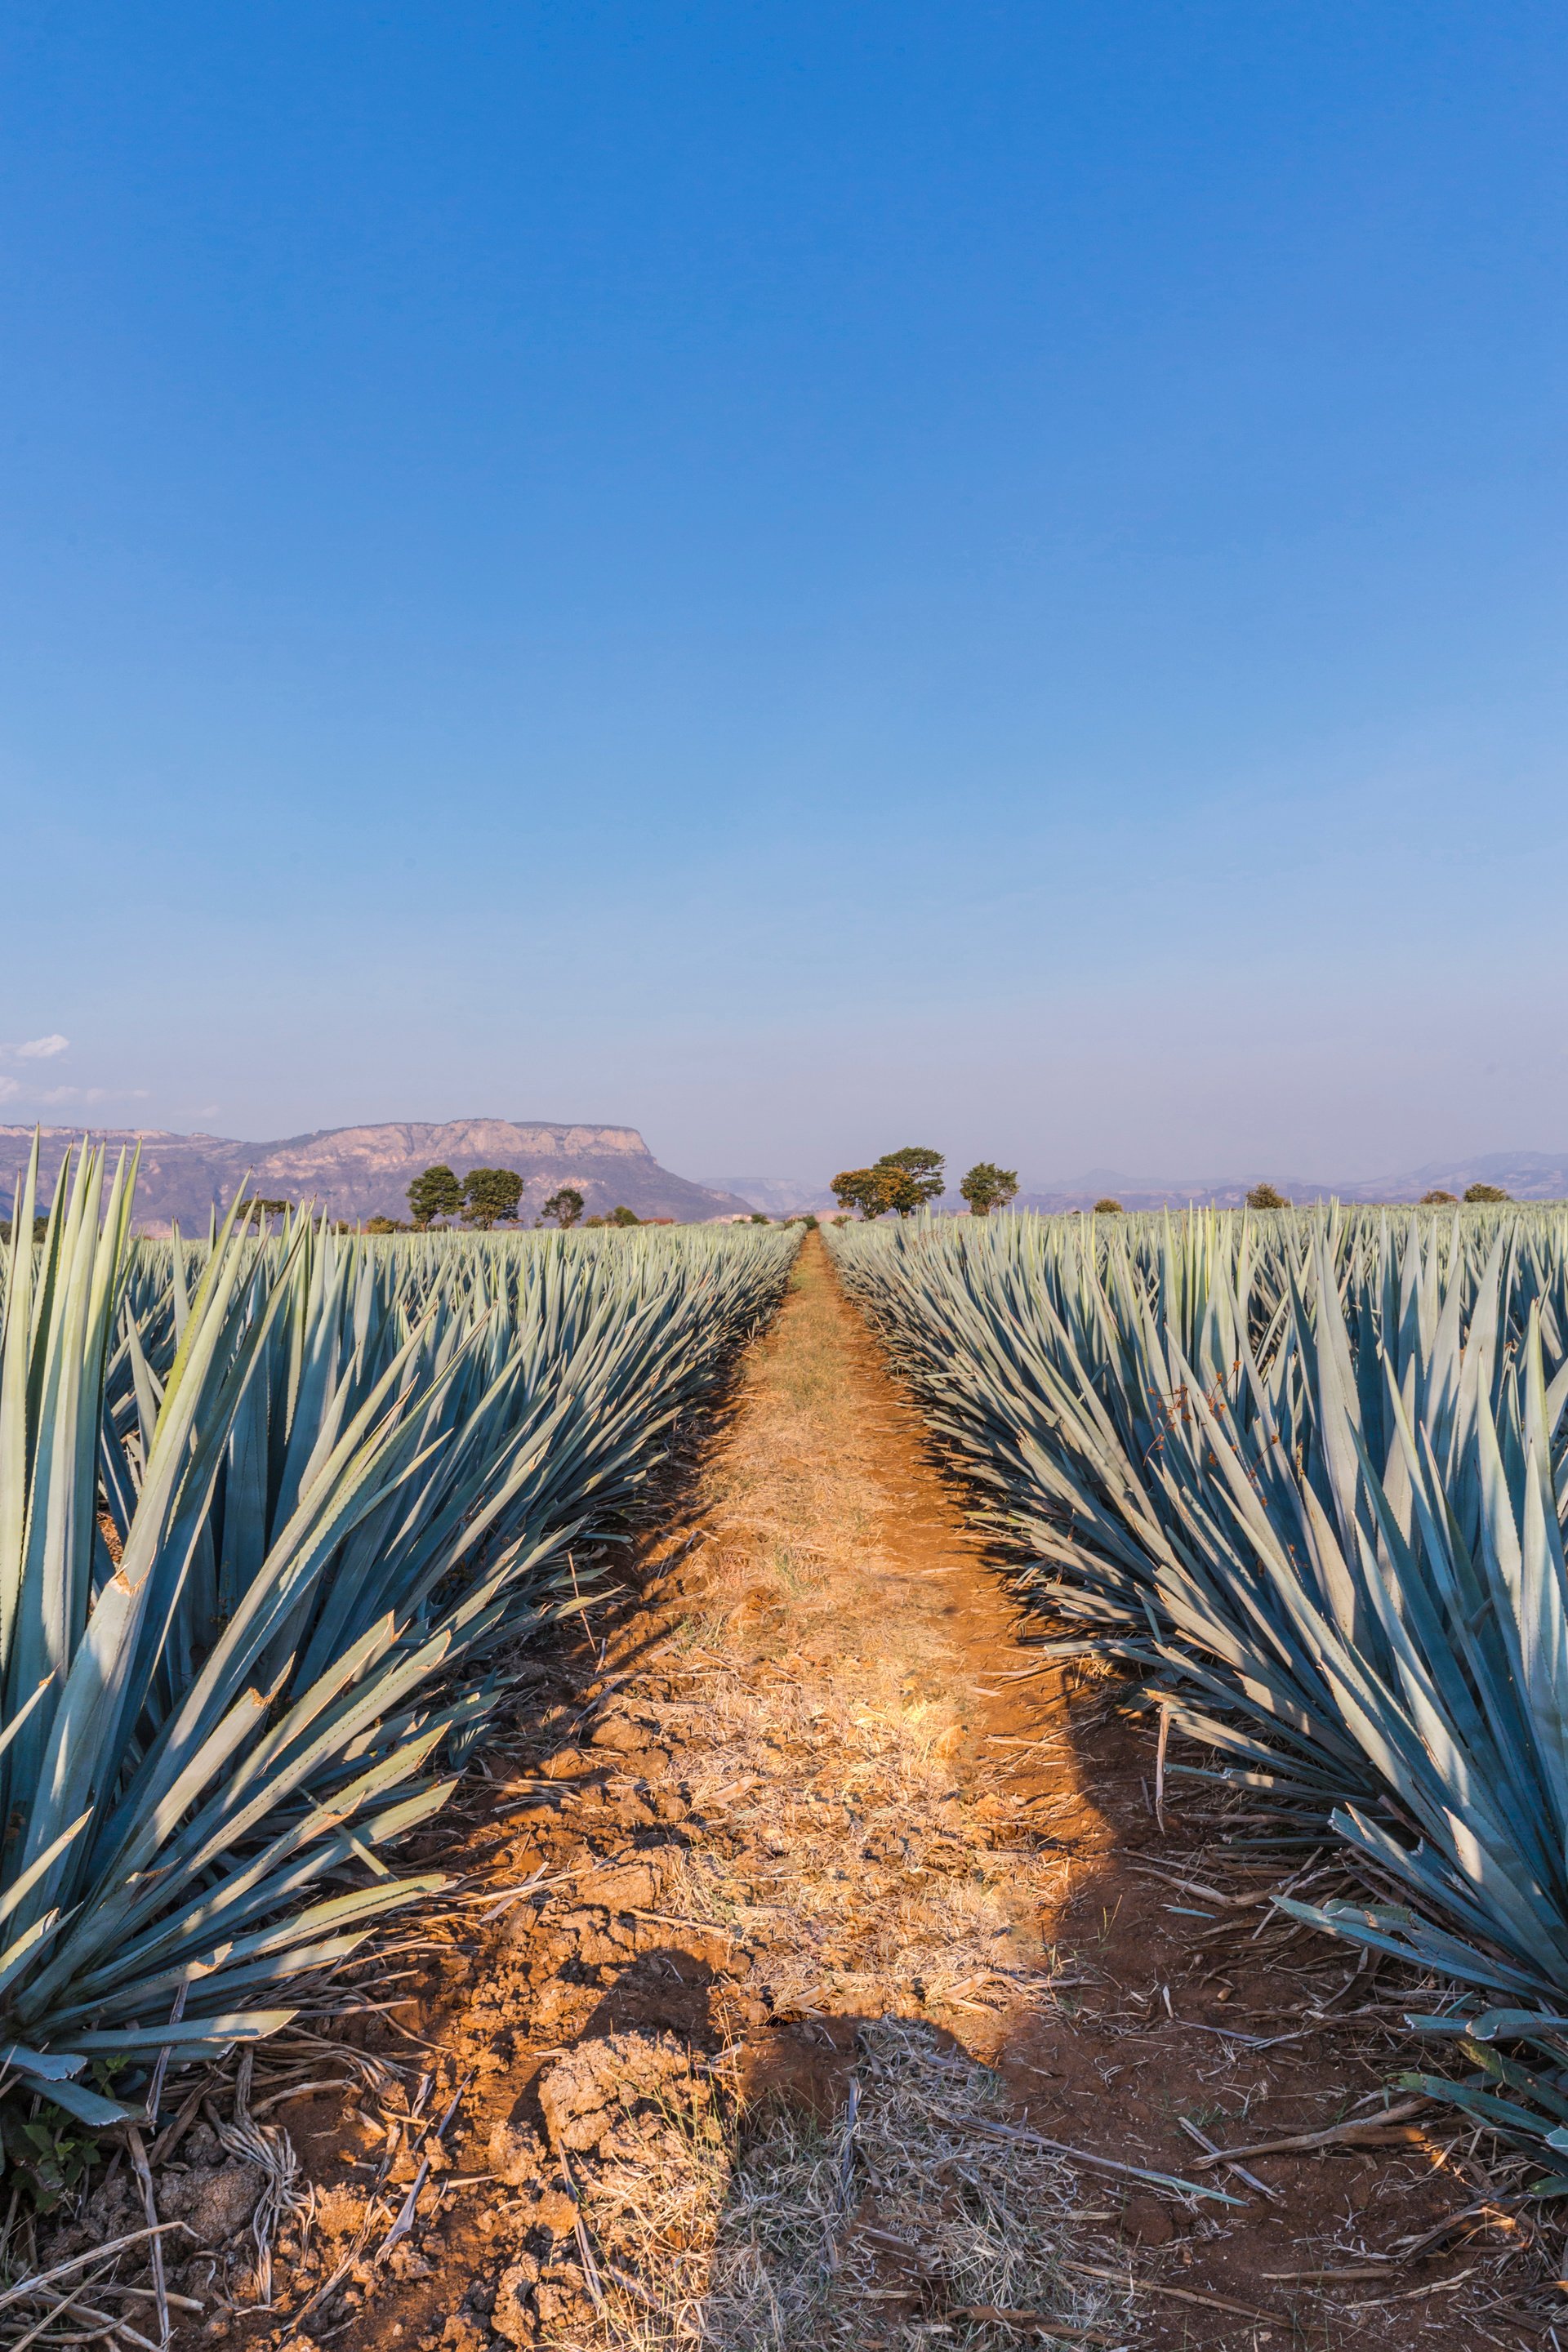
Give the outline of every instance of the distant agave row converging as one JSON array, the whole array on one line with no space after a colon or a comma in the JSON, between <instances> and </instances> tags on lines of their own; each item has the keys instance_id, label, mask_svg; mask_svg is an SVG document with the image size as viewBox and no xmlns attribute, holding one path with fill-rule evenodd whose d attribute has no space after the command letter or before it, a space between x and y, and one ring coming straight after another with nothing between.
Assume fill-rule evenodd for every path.
<instances>
[{"instance_id":1,"label":"distant agave row converging","mask_svg":"<svg viewBox=\"0 0 1568 2352\"><path fill-rule=\"evenodd\" d=\"M997 1497L1001 1516L1034 1553L1037 1594L1072 1629L1058 1649L1100 1649L1157 1678L1177 1727L1220 1751L1230 1774L1318 1808L1401 1903L1286 1907L1340 1936L1397 1955L1465 1990L1419 2029L1457 2037L1477 2073L1461 2084L1411 2078L1558 2158L1557 2189L1568 2184L1568 1212L1557 1208L1416 1217L1342 1213L1100 1220L1018 1218L844 1229L829 1237L844 1279L885 1336L942 1438Z\"/></svg>"},{"instance_id":2,"label":"distant agave row converging","mask_svg":"<svg viewBox=\"0 0 1568 2352\"><path fill-rule=\"evenodd\" d=\"M287 2020L289 1982L350 1954L379 1915L444 1883L391 1874L383 1852L440 1808L463 1756L504 1691L506 1654L534 1628L575 1605L563 1584L564 1547L627 1498L658 1455L661 1432L707 1390L780 1296L796 1236L752 1229L376 1242L289 1218L278 1235L254 1238L232 1217L204 1248L132 1238L132 1175L88 1151L58 1184L44 1241L33 1246L37 1159L17 1204L5 1271L0 1373L0 2088L42 2094L90 2125L130 2112L90 2080L110 2061L182 2058L268 2032Z\"/></svg>"}]
</instances>

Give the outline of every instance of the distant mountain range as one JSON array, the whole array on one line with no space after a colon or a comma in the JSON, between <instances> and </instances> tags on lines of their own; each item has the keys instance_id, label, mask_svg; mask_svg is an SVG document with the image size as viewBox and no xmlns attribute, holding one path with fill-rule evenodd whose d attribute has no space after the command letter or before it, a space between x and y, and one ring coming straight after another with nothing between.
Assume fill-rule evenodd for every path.
<instances>
[{"instance_id":1,"label":"distant mountain range","mask_svg":"<svg viewBox=\"0 0 1568 2352\"><path fill-rule=\"evenodd\" d=\"M1428 1190L1446 1190L1459 1195L1474 1181L1496 1184L1518 1200L1568 1199L1568 1153L1548 1154L1516 1150L1424 1166L1412 1171L1373 1181L1327 1181L1268 1175L1276 1189L1296 1203L1332 1198L1366 1203L1415 1202ZM1193 1204L1223 1207L1237 1207L1262 1176L1173 1178L1141 1176L1101 1167L1072 1179L1034 1181L1018 1194L1017 1207L1046 1212L1089 1209L1100 1197L1116 1197L1129 1211ZM776 1216L804 1211L830 1214L837 1208L831 1193L819 1178L734 1176L704 1180ZM963 1204L955 1191L940 1204L943 1210L959 1213Z\"/></svg>"},{"instance_id":2,"label":"distant mountain range","mask_svg":"<svg viewBox=\"0 0 1568 2352\"><path fill-rule=\"evenodd\" d=\"M314 1202L319 1212L355 1223L376 1214L406 1220L408 1183L427 1166L445 1161L461 1177L473 1166L506 1166L524 1178L521 1221L530 1223L550 1193L565 1185L582 1192L588 1214L603 1214L623 1203L642 1217L667 1217L687 1223L743 1213L752 1205L747 1199L685 1181L658 1165L636 1129L474 1118L441 1123L391 1123L324 1130L272 1142L247 1142L203 1134L121 1130L98 1131L93 1138L115 1149L141 1147L136 1223L142 1232L166 1232L174 1222L188 1232L205 1229L212 1208L226 1209L241 1185L258 1196ZM6 1207L26 1166L34 1129L0 1126L0 1187ZM41 1133L46 1202L66 1151L80 1136L76 1129L47 1128Z\"/></svg>"},{"instance_id":3,"label":"distant mountain range","mask_svg":"<svg viewBox=\"0 0 1568 2352\"><path fill-rule=\"evenodd\" d=\"M1517 1200L1568 1199L1568 1155L1514 1150L1426 1165L1411 1171L1373 1181L1322 1181L1268 1174L1268 1179L1288 1200L1299 1203L1331 1198L1364 1203L1415 1202L1429 1190L1445 1190L1459 1196L1473 1182L1495 1184ZM1046 1211L1090 1208L1099 1197L1116 1197L1128 1211L1193 1204L1220 1207L1240 1207L1249 1188L1264 1179L1261 1172L1241 1178L1178 1180L1131 1175L1111 1169L1098 1169L1059 1183L1046 1182L1019 1194L1018 1206Z\"/></svg>"},{"instance_id":4,"label":"distant mountain range","mask_svg":"<svg viewBox=\"0 0 1568 2352\"><path fill-rule=\"evenodd\" d=\"M374 1215L407 1218L407 1185L426 1165L445 1161L460 1176L478 1165L508 1167L523 1177L522 1222L531 1223L550 1193L566 1184L583 1192L587 1214L604 1214L622 1202L640 1215L699 1223L758 1209L774 1217L806 1212L831 1213L837 1206L821 1178L729 1175L693 1182L661 1167L634 1128L477 1118L440 1123L387 1123L324 1130L272 1142L249 1142L197 1133L105 1129L94 1137L113 1149L141 1147L136 1223L145 1232L204 1229L213 1208L225 1210L242 1183L261 1196L315 1202L320 1212L355 1223ZM1568 1155L1515 1150L1428 1165L1372 1181L1308 1180L1269 1173L1268 1181L1297 1203L1334 1197L1352 1202L1413 1202L1435 1188L1460 1194L1473 1181L1494 1183L1518 1200L1568 1199ZM1047 1212L1089 1209L1100 1197L1115 1197L1128 1211L1188 1204L1237 1207L1258 1177L1173 1179L1093 1168L1079 1178L1036 1181L1019 1194L1017 1206ZM0 1194L7 1210L31 1146L31 1127L0 1126ZM79 1129L58 1127L41 1130L46 1202L66 1150L79 1139ZM954 1192L941 1206L956 1212L963 1204Z\"/></svg>"},{"instance_id":5,"label":"distant mountain range","mask_svg":"<svg viewBox=\"0 0 1568 2352\"><path fill-rule=\"evenodd\" d=\"M838 1205L825 1182L818 1179L769 1176L723 1176L700 1179L709 1188L740 1196L752 1207L776 1218L803 1213L831 1213Z\"/></svg>"}]
</instances>

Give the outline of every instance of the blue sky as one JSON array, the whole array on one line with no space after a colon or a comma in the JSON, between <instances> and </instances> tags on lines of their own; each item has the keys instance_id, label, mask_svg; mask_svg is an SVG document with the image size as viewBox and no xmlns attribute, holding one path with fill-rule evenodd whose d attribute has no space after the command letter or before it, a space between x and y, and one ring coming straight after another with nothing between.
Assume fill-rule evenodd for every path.
<instances>
[{"instance_id":1,"label":"blue sky","mask_svg":"<svg viewBox=\"0 0 1568 2352\"><path fill-rule=\"evenodd\" d=\"M913 1138L1025 1169L1370 1175L1457 1152L1568 1146L1563 992L1564 17L1549 6L890 5L210 6L17 3L0 39L0 782L11 879L0 957L0 1118L165 1125L261 1138L365 1119L488 1114L630 1121L689 1172L822 1171Z\"/></svg>"}]
</instances>

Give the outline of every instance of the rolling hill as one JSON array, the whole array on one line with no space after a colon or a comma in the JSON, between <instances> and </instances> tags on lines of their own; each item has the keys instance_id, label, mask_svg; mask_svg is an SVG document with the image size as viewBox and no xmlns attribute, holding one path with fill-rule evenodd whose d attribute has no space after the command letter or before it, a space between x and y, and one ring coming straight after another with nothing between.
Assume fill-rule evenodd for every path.
<instances>
[{"instance_id":1,"label":"rolling hill","mask_svg":"<svg viewBox=\"0 0 1568 2352\"><path fill-rule=\"evenodd\" d=\"M700 1222L747 1210L748 1201L689 1181L659 1166L636 1129L474 1118L438 1123L396 1122L324 1130L270 1142L248 1142L198 1133L107 1130L93 1139L142 1151L137 1223L148 1233L166 1232L176 1222L188 1232L205 1227L212 1208L225 1209L243 1182L258 1195L316 1202L319 1211L353 1223L375 1215L407 1217L406 1185L428 1164L446 1161L460 1176L475 1165L505 1166L523 1176L522 1222L530 1223L549 1193L566 1184L584 1194L587 1214L603 1213L624 1202L640 1216ZM33 1129L0 1126L0 1189L8 1202L26 1161ZM47 1128L42 1130L42 1165L50 1187L67 1150L80 1136L77 1129Z\"/></svg>"},{"instance_id":2,"label":"rolling hill","mask_svg":"<svg viewBox=\"0 0 1568 2352\"><path fill-rule=\"evenodd\" d=\"M1056 1182L1037 1181L1021 1192L1017 1206L1049 1212L1089 1208L1099 1195L1114 1196L1130 1211L1189 1204L1237 1208L1263 1171L1286 1197L1297 1204L1332 1198L1365 1204L1415 1202L1428 1190L1445 1190L1459 1196L1474 1181L1496 1184L1518 1201L1568 1199L1568 1154L1511 1150L1433 1163L1378 1180L1312 1180L1261 1171L1244 1177L1177 1179L1133 1175L1110 1169L1092 1169L1082 1176Z\"/></svg>"}]
</instances>

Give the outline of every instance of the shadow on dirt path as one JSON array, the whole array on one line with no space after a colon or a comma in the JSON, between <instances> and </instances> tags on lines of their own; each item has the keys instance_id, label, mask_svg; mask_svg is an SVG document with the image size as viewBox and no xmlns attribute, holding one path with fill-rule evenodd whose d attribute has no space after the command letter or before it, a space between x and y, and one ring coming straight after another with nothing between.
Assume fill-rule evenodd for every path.
<instances>
[{"instance_id":1,"label":"shadow on dirt path","mask_svg":"<svg viewBox=\"0 0 1568 2352\"><path fill-rule=\"evenodd\" d=\"M1387 2078L1382 2037L1327 2021L1272 2045L1271 2014L1300 2014L1346 1976L1338 1956L1290 1948L1237 1959L1235 1928L1179 1881L1202 1852L1203 1825L1163 1838L1147 1800L1153 1733L1115 1679L1044 1672L1009 1591L812 1235L774 1329L755 1346L688 1503L639 1548L593 1642L564 1647L530 1746L488 1756L491 1800L465 1863L483 1878L468 1909L432 1925L416 2000L394 2012L405 2073L349 2126L324 2104L296 2112L320 2191L268 2338L479 2352L489 2347L998 2347L1037 2339L1109 2345L1369 2345L1390 2332L1435 2348L1548 2340L1506 2314L1493 2237L1388 2263L1387 2248L1478 2200L1474 2180L1415 2127L1387 2145L1258 2159L1250 2180L1208 2168L1193 2130L1230 2147L1331 2124ZM1138 2173L1182 2174L1236 2202L1162 2191ZM367 2047L393 2049L388 2013L366 2013ZM407 2226L378 2261L372 2255L402 2200ZM1225 1946L1194 1945L1219 1918Z\"/></svg>"}]
</instances>

